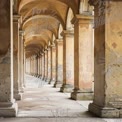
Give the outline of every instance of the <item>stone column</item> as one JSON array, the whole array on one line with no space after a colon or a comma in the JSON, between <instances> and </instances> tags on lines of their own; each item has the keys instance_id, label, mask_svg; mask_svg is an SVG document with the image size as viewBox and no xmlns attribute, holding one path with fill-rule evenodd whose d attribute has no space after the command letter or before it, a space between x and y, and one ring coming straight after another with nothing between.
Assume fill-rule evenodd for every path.
<instances>
[{"instance_id":1,"label":"stone column","mask_svg":"<svg viewBox=\"0 0 122 122\"><path fill-rule=\"evenodd\" d=\"M24 78L23 71L23 57L24 59L23 54L23 48L24 44L23 39L23 32L21 29L19 32L19 36L18 49L18 60L19 58L18 63L18 77L20 89L21 92L24 92L24 81L22 80L24 80L23 76Z\"/></svg>"},{"instance_id":2,"label":"stone column","mask_svg":"<svg viewBox=\"0 0 122 122\"><path fill-rule=\"evenodd\" d=\"M24 88L26 83L25 82L25 74L26 62L26 58L25 49L25 45L24 47L24 58L23 62L25 63L23 65L24 69L23 67L24 73L24 78L23 76L24 80ZM25 43L25 40L24 41Z\"/></svg>"},{"instance_id":3,"label":"stone column","mask_svg":"<svg viewBox=\"0 0 122 122\"><path fill-rule=\"evenodd\" d=\"M51 52L52 54L51 55L52 59L51 57L52 61L52 62L51 66L52 64L51 68L51 72L52 70L51 75L51 80L52 78L51 82L55 82L56 80L56 48L53 44L51 48Z\"/></svg>"},{"instance_id":4,"label":"stone column","mask_svg":"<svg viewBox=\"0 0 122 122\"><path fill-rule=\"evenodd\" d=\"M1 0L0 3L0 22L0 117L15 117L17 113L17 108L18 108L16 103L15 102L13 94L13 79L14 81L13 72L13 13L12 9L13 10L12 6L13 4L11 0Z\"/></svg>"},{"instance_id":5,"label":"stone column","mask_svg":"<svg viewBox=\"0 0 122 122\"><path fill-rule=\"evenodd\" d=\"M45 53L43 53L42 56L42 80L44 80L45 76Z\"/></svg>"},{"instance_id":6,"label":"stone column","mask_svg":"<svg viewBox=\"0 0 122 122\"><path fill-rule=\"evenodd\" d=\"M29 59L28 69L29 67L29 76L31 73L31 57L29 57L28 61Z\"/></svg>"},{"instance_id":7,"label":"stone column","mask_svg":"<svg viewBox=\"0 0 122 122\"><path fill-rule=\"evenodd\" d=\"M14 58L13 56L14 60L13 59L14 63L13 67L14 75L13 73L14 79L14 98L17 100L21 100L22 96L20 93L20 89L18 88L20 88L19 84L18 71L18 49L19 35L19 21L18 23L20 16L16 15L14 15L13 18L13 36L14 42L13 40L14 52Z\"/></svg>"},{"instance_id":8,"label":"stone column","mask_svg":"<svg viewBox=\"0 0 122 122\"><path fill-rule=\"evenodd\" d=\"M26 69L26 74L30 74L30 58L26 58L26 68L25 71Z\"/></svg>"},{"instance_id":9,"label":"stone column","mask_svg":"<svg viewBox=\"0 0 122 122\"><path fill-rule=\"evenodd\" d=\"M35 56L33 56L33 75L35 78Z\"/></svg>"},{"instance_id":10,"label":"stone column","mask_svg":"<svg viewBox=\"0 0 122 122\"><path fill-rule=\"evenodd\" d=\"M63 40L63 84L60 90L62 92L72 92L74 83L74 32L72 31L70 31L66 30L68 31L64 31L62 32Z\"/></svg>"},{"instance_id":11,"label":"stone column","mask_svg":"<svg viewBox=\"0 0 122 122\"><path fill-rule=\"evenodd\" d=\"M36 77L38 77L38 55L36 55Z\"/></svg>"},{"instance_id":12,"label":"stone column","mask_svg":"<svg viewBox=\"0 0 122 122\"><path fill-rule=\"evenodd\" d=\"M21 75L23 87L25 87L24 74L24 30L23 32L23 37L21 41L20 39L21 43Z\"/></svg>"},{"instance_id":13,"label":"stone column","mask_svg":"<svg viewBox=\"0 0 122 122\"><path fill-rule=\"evenodd\" d=\"M28 69L29 69L28 73L30 76L31 72L31 57L29 57L28 60L29 64L28 62Z\"/></svg>"},{"instance_id":14,"label":"stone column","mask_svg":"<svg viewBox=\"0 0 122 122\"><path fill-rule=\"evenodd\" d=\"M30 59L31 61L30 65L31 69L31 73L29 74L33 75L33 59L31 55Z\"/></svg>"},{"instance_id":15,"label":"stone column","mask_svg":"<svg viewBox=\"0 0 122 122\"><path fill-rule=\"evenodd\" d=\"M33 70L34 68L33 73L34 78L35 76L36 65L35 62L35 54L33 57Z\"/></svg>"},{"instance_id":16,"label":"stone column","mask_svg":"<svg viewBox=\"0 0 122 122\"><path fill-rule=\"evenodd\" d=\"M94 90L94 99L93 103L89 105L89 111L101 117L108 118L122 118L122 16L119 14L122 9L122 1L116 1L108 0L110 1L99 2L95 3L95 10L94 8L95 14L95 47L94 72L94 81L95 85ZM104 8L104 12L101 12L101 8ZM101 21L100 23L101 17L103 21Z\"/></svg>"},{"instance_id":17,"label":"stone column","mask_svg":"<svg viewBox=\"0 0 122 122\"><path fill-rule=\"evenodd\" d=\"M38 58L37 59L38 63L37 72L37 76L39 79L40 67L40 63L39 58L40 58L38 53Z\"/></svg>"},{"instance_id":18,"label":"stone column","mask_svg":"<svg viewBox=\"0 0 122 122\"><path fill-rule=\"evenodd\" d=\"M74 86L75 86L74 90L71 95L71 98L77 100L93 100L93 96L92 85L94 79L93 77L94 73L93 70L94 54L93 31L92 23L93 21L93 16L87 15L76 15L72 22L74 25L74 30L75 34L74 37L75 37L74 52L75 55L74 56L75 60L74 65Z\"/></svg>"},{"instance_id":19,"label":"stone column","mask_svg":"<svg viewBox=\"0 0 122 122\"><path fill-rule=\"evenodd\" d=\"M49 50L45 49L45 79L43 80L47 81L48 75L48 51Z\"/></svg>"},{"instance_id":20,"label":"stone column","mask_svg":"<svg viewBox=\"0 0 122 122\"><path fill-rule=\"evenodd\" d=\"M63 39L57 39L56 44L56 83L55 81L54 87L59 88L62 86L63 82Z\"/></svg>"},{"instance_id":21,"label":"stone column","mask_svg":"<svg viewBox=\"0 0 122 122\"><path fill-rule=\"evenodd\" d=\"M36 55L34 55L34 76L36 77L37 68L37 64Z\"/></svg>"},{"instance_id":22,"label":"stone column","mask_svg":"<svg viewBox=\"0 0 122 122\"><path fill-rule=\"evenodd\" d=\"M32 72L33 66L33 59L31 55L31 64L30 62L31 68L31 76L33 74L33 70Z\"/></svg>"},{"instance_id":23,"label":"stone column","mask_svg":"<svg viewBox=\"0 0 122 122\"><path fill-rule=\"evenodd\" d=\"M42 78L42 54L40 54L40 58L39 59L40 63L40 67L39 70L40 68L40 72L39 75L40 73L40 78Z\"/></svg>"},{"instance_id":24,"label":"stone column","mask_svg":"<svg viewBox=\"0 0 122 122\"><path fill-rule=\"evenodd\" d=\"M49 47L48 50L48 82L50 85L51 81L51 47Z\"/></svg>"}]
</instances>

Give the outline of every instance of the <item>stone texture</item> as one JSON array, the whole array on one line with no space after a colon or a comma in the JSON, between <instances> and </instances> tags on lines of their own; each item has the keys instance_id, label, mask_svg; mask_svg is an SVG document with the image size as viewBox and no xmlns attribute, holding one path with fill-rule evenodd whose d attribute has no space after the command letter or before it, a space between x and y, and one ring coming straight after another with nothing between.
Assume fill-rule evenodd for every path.
<instances>
[{"instance_id":1,"label":"stone texture","mask_svg":"<svg viewBox=\"0 0 122 122\"><path fill-rule=\"evenodd\" d=\"M0 117L16 117L17 115L18 107L17 103L11 103L11 106L3 106L5 107L1 106L3 107L0 106Z\"/></svg>"},{"instance_id":2,"label":"stone texture","mask_svg":"<svg viewBox=\"0 0 122 122\"><path fill-rule=\"evenodd\" d=\"M103 17L103 23L96 23L95 24L95 75L95 81L94 79L95 85L95 94L93 104L90 105L89 110L94 113L95 113L99 116L104 117L117 117L119 118L121 116L122 106L121 107L122 101L122 84L120 83L122 78L122 74L121 76L122 70L121 60L122 52L122 44L120 36L118 33L119 32L120 32L122 28L120 26L122 23L121 21L122 17L117 13L121 10L122 6L122 2L119 1L119 2L112 1L109 3L106 2L105 12L103 14L102 12L100 16L98 14L99 9L96 5L95 10L96 22L97 22L98 19L101 19L99 17ZM117 10L116 8L117 6ZM116 14L116 18L115 16Z\"/></svg>"},{"instance_id":3,"label":"stone texture","mask_svg":"<svg viewBox=\"0 0 122 122\"><path fill-rule=\"evenodd\" d=\"M63 92L70 92L71 90L72 87L73 89L74 81L74 35L73 30L66 30L68 31L63 31L62 34L64 42L63 43L63 84L60 91ZM69 86L69 90L68 88Z\"/></svg>"},{"instance_id":4,"label":"stone texture","mask_svg":"<svg viewBox=\"0 0 122 122\"><path fill-rule=\"evenodd\" d=\"M13 58L14 60L13 59L14 63L13 68L14 72L14 76L13 74L14 78L14 98L17 100L21 100L22 96L22 94L20 94L20 86L19 81L20 83L18 76L19 73L18 70L19 72L18 67L18 62L19 64L18 58L19 60L18 55L18 48L19 34L19 22L20 16L16 15L14 15L13 18L13 28L14 36L13 34L14 42L13 40L14 48L14 56Z\"/></svg>"},{"instance_id":5,"label":"stone texture","mask_svg":"<svg viewBox=\"0 0 122 122\"><path fill-rule=\"evenodd\" d=\"M2 11L0 11L0 18L3 18L0 21L0 39L2 42L0 40L0 44L4 47L1 50L1 46L0 47L0 114L1 118L3 116L12 117L16 116L17 110L17 105L14 100L13 95L13 87L14 89L13 82L13 78L14 80L13 73L13 41L13 37L12 28L13 24L12 23L12 19L9 18L12 17L13 19L12 6L12 2L9 0L2 0L0 3L0 9L4 10ZM2 34L3 32L6 34ZM6 47L7 44L7 49ZM3 31L2 33L1 32L2 31ZM5 46L4 44L5 42Z\"/></svg>"},{"instance_id":6,"label":"stone texture","mask_svg":"<svg viewBox=\"0 0 122 122\"><path fill-rule=\"evenodd\" d=\"M89 107L89 111L90 111L98 116L102 117L103 118L119 118L120 116L120 112L121 110L111 107L101 107L97 105L93 104L90 104Z\"/></svg>"},{"instance_id":7,"label":"stone texture","mask_svg":"<svg viewBox=\"0 0 122 122\"><path fill-rule=\"evenodd\" d=\"M71 93L71 99L78 100L83 100L81 101L86 100L93 100L94 94L93 92L89 93L91 92L83 92L79 90L78 91L76 90L77 91L73 90L74 92Z\"/></svg>"},{"instance_id":8,"label":"stone texture","mask_svg":"<svg viewBox=\"0 0 122 122\"><path fill-rule=\"evenodd\" d=\"M63 82L63 39L57 39L56 42L57 40L56 45L56 81L54 85L54 87L58 87L56 88L60 87L59 88L62 86Z\"/></svg>"},{"instance_id":9,"label":"stone texture","mask_svg":"<svg viewBox=\"0 0 122 122\"><path fill-rule=\"evenodd\" d=\"M47 81L48 79L48 51L49 50L45 49L45 76L44 80Z\"/></svg>"},{"instance_id":10,"label":"stone texture","mask_svg":"<svg viewBox=\"0 0 122 122\"><path fill-rule=\"evenodd\" d=\"M92 85L94 80L93 76L94 74L93 65L94 67L93 61L94 63L94 53L93 48L94 50L93 43L93 31L92 24L93 16L91 15L86 15L80 14L82 15L77 15L73 18L72 22L74 25L74 31L78 33L75 33L75 42L74 46L75 50L74 51L75 55L74 70L74 84L75 88L74 91L71 96L72 99L80 100L87 100L88 97L88 100L92 99L93 97Z\"/></svg>"},{"instance_id":11,"label":"stone texture","mask_svg":"<svg viewBox=\"0 0 122 122\"><path fill-rule=\"evenodd\" d=\"M61 88L60 87L60 91L66 93L64 92L69 93L73 92L73 85L69 84L63 84Z\"/></svg>"}]
</instances>

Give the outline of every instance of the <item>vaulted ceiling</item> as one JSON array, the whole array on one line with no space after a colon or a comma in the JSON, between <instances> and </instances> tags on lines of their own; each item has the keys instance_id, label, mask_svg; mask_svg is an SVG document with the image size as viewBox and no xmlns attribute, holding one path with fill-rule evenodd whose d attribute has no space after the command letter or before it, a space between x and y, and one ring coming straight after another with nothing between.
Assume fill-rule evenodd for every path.
<instances>
[{"instance_id":1,"label":"vaulted ceiling","mask_svg":"<svg viewBox=\"0 0 122 122\"><path fill-rule=\"evenodd\" d=\"M21 29L24 30L25 47L26 51L26 55L27 57L32 55L33 54L38 53L43 50L44 47L50 45L48 44L53 44L54 39L53 38L54 36L56 40L57 39L59 35L59 28L61 25L64 30L66 29L67 17L69 8L71 9L74 14L78 13L78 1L80 0L14 0L14 4L16 5L14 8L14 13L19 13L17 14L21 15Z\"/></svg>"}]
</instances>

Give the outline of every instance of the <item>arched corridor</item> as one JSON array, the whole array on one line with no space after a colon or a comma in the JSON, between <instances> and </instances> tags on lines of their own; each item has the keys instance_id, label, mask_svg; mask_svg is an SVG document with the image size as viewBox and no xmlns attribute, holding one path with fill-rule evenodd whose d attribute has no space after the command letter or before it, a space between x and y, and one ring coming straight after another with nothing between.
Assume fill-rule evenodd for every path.
<instances>
[{"instance_id":1,"label":"arched corridor","mask_svg":"<svg viewBox=\"0 0 122 122\"><path fill-rule=\"evenodd\" d=\"M1 0L0 3L0 117L18 117L13 120L25 117L30 118L53 118L57 117L62 118L80 118L76 121L80 121L84 118L95 121L94 118L101 122L110 121L105 118L118 118L121 122L122 114L122 37L122 17L120 12L122 9L122 0L109 0L105 1L101 0Z\"/></svg>"},{"instance_id":2,"label":"arched corridor","mask_svg":"<svg viewBox=\"0 0 122 122\"><path fill-rule=\"evenodd\" d=\"M69 117L73 118L80 117L87 117L91 118L94 117L94 116L87 112L88 108L88 104L92 101L87 101L83 102L79 101L74 101L69 99L70 97L70 93L62 93L60 92L60 88L54 88L53 85L54 84L50 85L39 79L31 76L26 75L26 87L24 91L23 98L22 100L17 102L19 107L18 117L44 117L48 118L48 117L52 118L59 117Z\"/></svg>"}]
</instances>

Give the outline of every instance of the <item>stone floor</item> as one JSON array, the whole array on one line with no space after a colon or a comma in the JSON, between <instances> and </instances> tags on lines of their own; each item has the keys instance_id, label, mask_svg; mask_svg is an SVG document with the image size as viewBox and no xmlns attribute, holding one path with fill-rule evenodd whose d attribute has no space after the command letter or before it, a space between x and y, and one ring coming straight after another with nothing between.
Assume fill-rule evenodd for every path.
<instances>
[{"instance_id":1,"label":"stone floor","mask_svg":"<svg viewBox=\"0 0 122 122\"><path fill-rule=\"evenodd\" d=\"M22 101L18 101L19 109L18 115L17 118L0 118L0 122L122 122L122 119L102 119L97 117L93 115L88 112L88 104L92 101L75 101L70 99L70 94L64 93L60 93L58 88L53 88L53 85L49 85L43 81L40 80L40 79L32 77L27 75L26 78L26 87L25 92L24 92Z\"/></svg>"}]
</instances>

